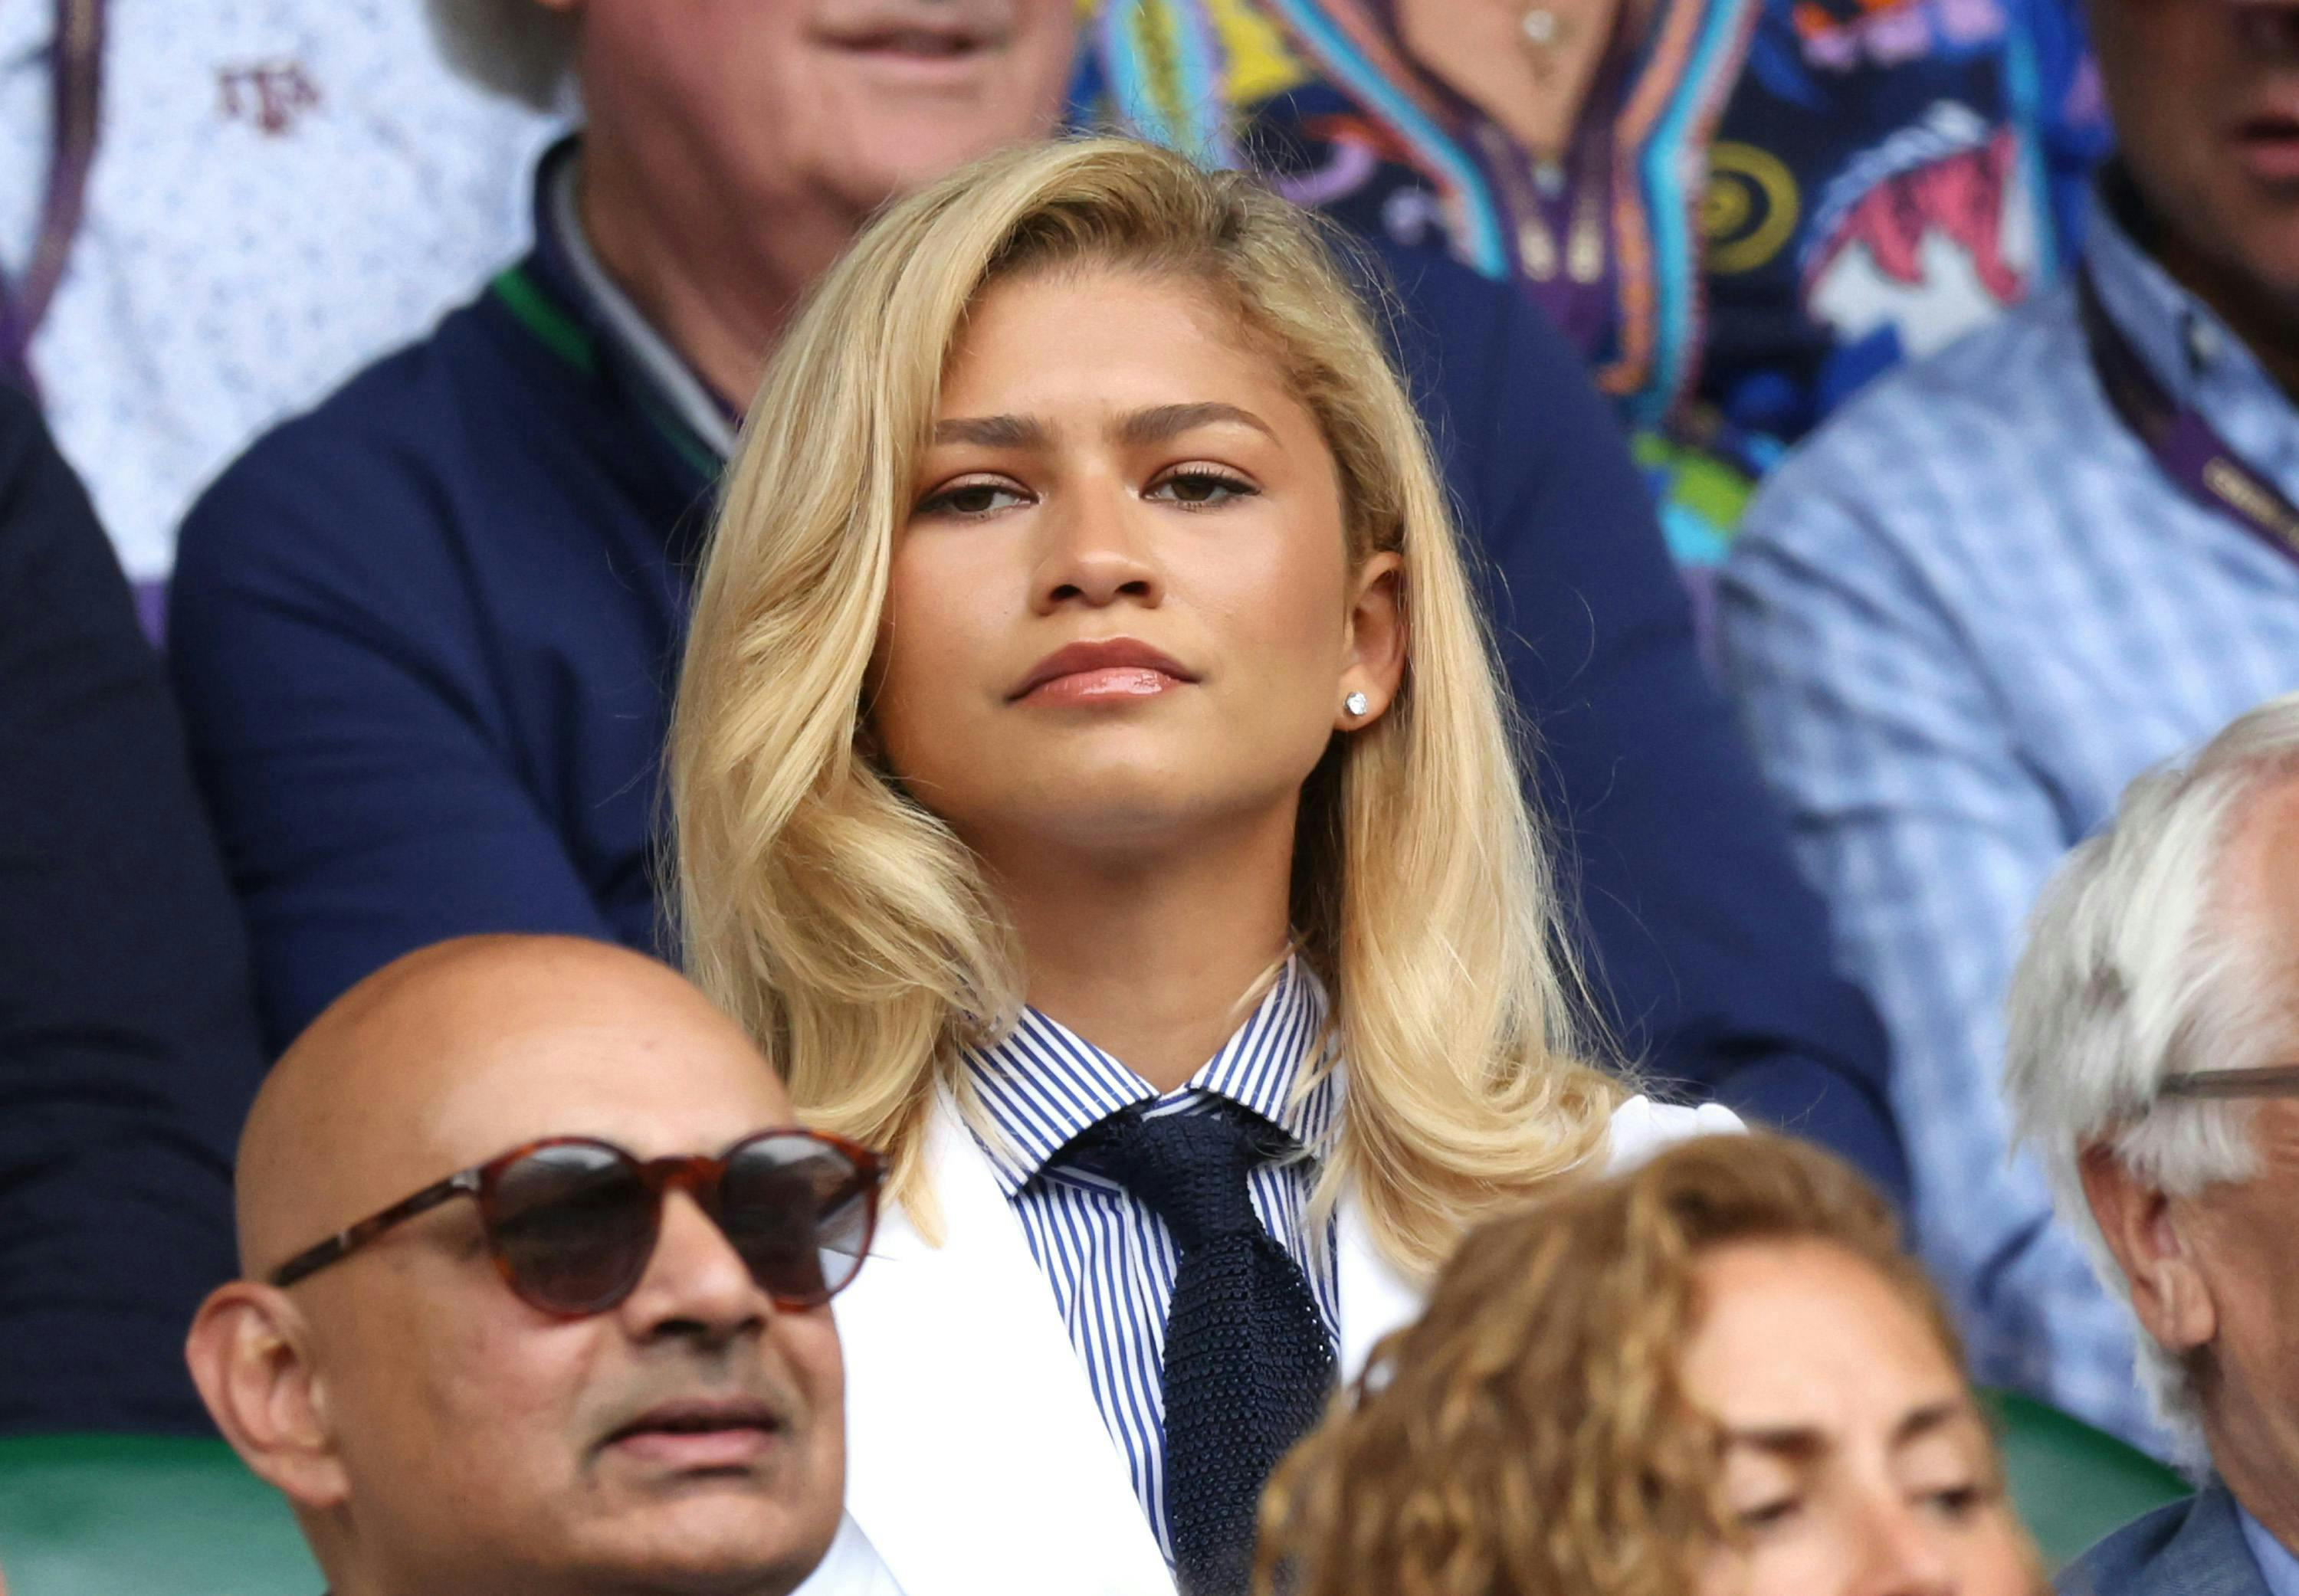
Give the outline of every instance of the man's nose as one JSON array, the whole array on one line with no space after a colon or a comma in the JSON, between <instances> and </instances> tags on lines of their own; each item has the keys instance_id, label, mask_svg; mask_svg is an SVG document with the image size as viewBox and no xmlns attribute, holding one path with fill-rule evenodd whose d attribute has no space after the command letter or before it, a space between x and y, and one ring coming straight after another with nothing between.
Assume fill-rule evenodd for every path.
<instances>
[{"instance_id":1,"label":"man's nose","mask_svg":"<svg viewBox=\"0 0 2299 1596\"><path fill-rule=\"evenodd\" d=\"M748 1268L724 1233L685 1191L674 1189L665 1196L659 1236L644 1275L620 1311L634 1335L643 1339L677 1332L722 1339L765 1324L773 1312L771 1301L753 1280Z\"/></svg>"},{"instance_id":2,"label":"man's nose","mask_svg":"<svg viewBox=\"0 0 2299 1596\"><path fill-rule=\"evenodd\" d=\"M1163 583L1143 519L1150 513L1119 478L1098 475L1082 484L1041 520L1044 540L1033 581L1033 607L1043 615L1072 604L1100 608L1127 600L1152 608L1163 600Z\"/></svg>"}]
</instances>

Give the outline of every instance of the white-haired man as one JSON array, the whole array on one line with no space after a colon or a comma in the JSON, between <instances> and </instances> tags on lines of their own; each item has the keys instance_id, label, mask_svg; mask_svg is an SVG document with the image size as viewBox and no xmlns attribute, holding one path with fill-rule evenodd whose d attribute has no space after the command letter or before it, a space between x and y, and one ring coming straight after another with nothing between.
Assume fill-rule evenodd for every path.
<instances>
[{"instance_id":1,"label":"white-haired man","mask_svg":"<svg viewBox=\"0 0 2299 1596\"><path fill-rule=\"evenodd\" d=\"M2060 1579L2069 1596L2292 1596L2299 1592L2299 694L2290 694L2238 718L2185 765L2155 770L2130 784L2111 824L2071 854L2042 898L2012 990L2008 1087L2017 1126L2050 1170L2062 1216L2087 1239L2103 1279L2129 1303L2141 1330L2141 1373L2159 1408L2212 1477L2198 1496L2143 1517L2102 1542Z\"/></svg>"}]
</instances>

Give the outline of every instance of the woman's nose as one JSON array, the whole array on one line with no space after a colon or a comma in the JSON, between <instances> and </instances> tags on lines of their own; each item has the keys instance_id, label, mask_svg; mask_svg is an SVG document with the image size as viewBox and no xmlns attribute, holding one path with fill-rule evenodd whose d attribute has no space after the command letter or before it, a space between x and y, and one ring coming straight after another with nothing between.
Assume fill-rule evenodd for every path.
<instances>
[{"instance_id":1,"label":"woman's nose","mask_svg":"<svg viewBox=\"0 0 2299 1596\"><path fill-rule=\"evenodd\" d=\"M1100 608L1126 600L1151 608L1163 600L1164 583L1154 554L1152 530L1143 524L1150 512L1121 483L1096 483L1083 488L1042 521L1046 537L1034 582L1036 608L1045 614L1071 604Z\"/></svg>"},{"instance_id":2,"label":"woman's nose","mask_svg":"<svg viewBox=\"0 0 2299 1596\"><path fill-rule=\"evenodd\" d=\"M1948 1540L1950 1532L1927 1512L1926 1504L1908 1502L1896 1492L1871 1501L1848 1529L1857 1538L1850 1563L1859 1573L1847 1596L1956 1596L1957 1585Z\"/></svg>"}]
</instances>

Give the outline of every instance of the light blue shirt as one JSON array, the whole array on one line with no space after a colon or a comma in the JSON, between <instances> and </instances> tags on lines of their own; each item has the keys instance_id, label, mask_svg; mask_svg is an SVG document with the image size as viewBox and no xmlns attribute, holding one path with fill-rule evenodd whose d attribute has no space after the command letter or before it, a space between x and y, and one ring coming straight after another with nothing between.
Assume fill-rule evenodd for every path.
<instances>
[{"instance_id":1,"label":"light blue shirt","mask_svg":"<svg viewBox=\"0 0 2299 1596\"><path fill-rule=\"evenodd\" d=\"M2270 1596L2299 1596L2299 1559L2238 1504L2237 1512L2245 1539L2259 1567Z\"/></svg>"},{"instance_id":2,"label":"light blue shirt","mask_svg":"<svg viewBox=\"0 0 2299 1596\"><path fill-rule=\"evenodd\" d=\"M2008 1158L2007 1116L1999 1094L2007 984L2037 894L2066 850L2105 819L2132 776L2204 740L2235 715L2299 683L2299 566L2174 486L2108 407L2092 371L2070 288L2063 285L1928 362L1880 381L1782 467L1755 501L1722 583L1722 637L1728 676L1770 785L1789 813L1801 864L1830 901L1837 960L1877 1001L1896 1049L1891 1087L1915 1178L1919 1242L1963 1319L1979 1378L2024 1390L2145 1445L2162 1447L2133 1376L2129 1316L2099 1287L2074 1236L2053 1222L2046 1184L2032 1157ZM2299 500L2299 414L2218 318L2175 285L2096 203L2089 222L2090 258L2106 309L2175 396L2197 407L2248 460Z\"/></svg>"},{"instance_id":3,"label":"light blue shirt","mask_svg":"<svg viewBox=\"0 0 2299 1596\"><path fill-rule=\"evenodd\" d=\"M1117 1183L1074 1168L1050 1166L1057 1153L1077 1135L1128 1104L1147 1104L1153 1113L1200 1112L1221 1098L1253 1111L1312 1153L1324 1149L1338 1126L1341 1086L1335 1071L1319 1069L1328 1000L1316 979L1297 957L1223 1048L1184 1085L1163 1096L1118 1060L1041 1013L1026 1010L1015 1031L993 1047L967 1054L967 1081L989 1132L976 1135L1045 1277L1111 1436L1125 1457L1137 1496L1170 1563L1165 1503L1162 1354L1179 1255L1165 1222ZM1333 1226L1305 1223L1319 1165L1306 1158L1262 1165L1249 1178L1250 1201L1264 1227L1302 1267L1331 1336L1338 1341L1339 1309Z\"/></svg>"}]
</instances>

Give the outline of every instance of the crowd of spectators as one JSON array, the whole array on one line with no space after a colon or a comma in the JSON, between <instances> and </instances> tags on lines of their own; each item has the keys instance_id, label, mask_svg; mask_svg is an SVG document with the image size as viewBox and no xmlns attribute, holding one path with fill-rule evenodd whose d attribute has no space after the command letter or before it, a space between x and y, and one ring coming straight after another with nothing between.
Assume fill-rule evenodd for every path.
<instances>
[{"instance_id":1,"label":"crowd of spectators","mask_svg":"<svg viewBox=\"0 0 2299 1596\"><path fill-rule=\"evenodd\" d=\"M1968 1381L2030 1397L2196 1473L2204 1488L2063 1573L2066 1592L2299 1592L2293 960L2299 651L2299 4L2248 0L369 0L197 7L61 0L0 7L0 1432L222 1433L291 1501L338 1593L596 1588L684 1556L745 1592L1045 1590L1088 1558L1106 1591L1225 1596L1258 1579L1307 1593L2039 1588ZM537 1144L602 1145L644 1232L629 1278L569 1307L580 1212ZM1053 677L1018 639L1091 640L1105 698L1180 696L1110 746L1017 715ZM296 1254L369 1215L440 1246L304 1277ZM788 1259L859 1215L874 1267L801 1288ZM1208 1398L1221 1352L1220 1318L1250 1327L1260 1394ZM1574 1501L1571 1532L1529 1538L1509 1503ZM1456 1435L1414 1421L1484 1399L1506 1422ZM690 1464L731 1483L688 1500L661 1482ZM758 1134L799 1121L821 1166Z\"/></svg>"}]
</instances>

